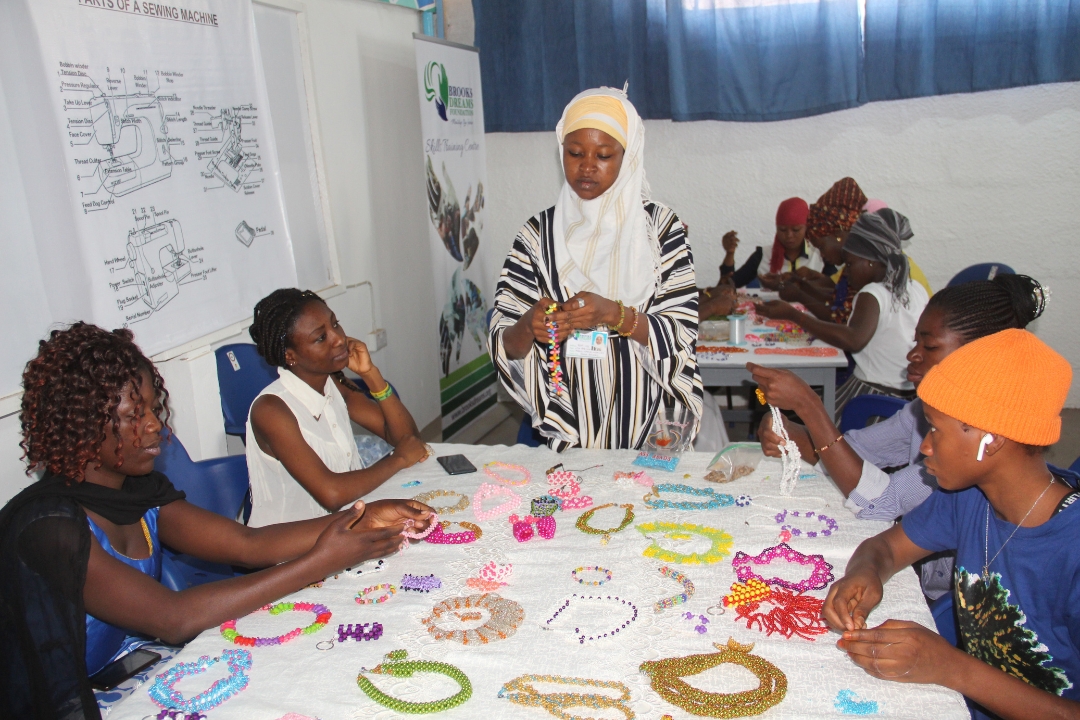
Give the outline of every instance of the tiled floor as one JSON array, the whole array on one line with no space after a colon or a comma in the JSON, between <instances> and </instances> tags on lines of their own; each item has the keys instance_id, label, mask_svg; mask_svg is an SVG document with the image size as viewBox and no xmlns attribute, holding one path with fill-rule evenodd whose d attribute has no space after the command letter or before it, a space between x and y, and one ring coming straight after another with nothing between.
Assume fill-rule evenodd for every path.
<instances>
[{"instance_id":1,"label":"tiled floor","mask_svg":"<svg viewBox=\"0 0 1080 720\"><path fill-rule=\"evenodd\" d=\"M1080 409L1070 408L1064 410L1062 432L1060 441L1049 449L1046 458L1049 463L1067 468L1080 456ZM504 403L505 408L510 412L510 416L490 431L476 443L483 445L514 445L523 414L519 407L509 403ZM732 441L745 440L749 429L746 423L729 424L729 434Z\"/></svg>"}]
</instances>

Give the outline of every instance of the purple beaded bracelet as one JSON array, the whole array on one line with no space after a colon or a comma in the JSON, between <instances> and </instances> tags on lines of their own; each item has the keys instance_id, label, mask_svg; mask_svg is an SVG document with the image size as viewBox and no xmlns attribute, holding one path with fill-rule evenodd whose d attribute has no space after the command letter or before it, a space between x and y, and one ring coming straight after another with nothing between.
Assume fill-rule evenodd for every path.
<instances>
[{"instance_id":1,"label":"purple beaded bracelet","mask_svg":"<svg viewBox=\"0 0 1080 720\"><path fill-rule=\"evenodd\" d=\"M806 538L815 538L819 536L829 536L838 529L838 523L834 519L813 511L807 511L801 515L799 511L790 511L785 509L775 515L776 523L782 525L782 530L786 530L794 536L798 537L805 534ZM826 526L825 530L817 531L811 530L805 532L799 528L795 527L789 523L785 524L788 515L794 518L802 517L808 519L812 519L816 518L819 522L824 522Z\"/></svg>"}]
</instances>

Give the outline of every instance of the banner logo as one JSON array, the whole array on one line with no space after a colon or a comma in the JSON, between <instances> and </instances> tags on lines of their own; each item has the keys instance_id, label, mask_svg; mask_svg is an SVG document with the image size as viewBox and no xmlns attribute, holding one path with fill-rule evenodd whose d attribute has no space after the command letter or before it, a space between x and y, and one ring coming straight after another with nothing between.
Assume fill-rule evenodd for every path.
<instances>
[{"instance_id":1,"label":"banner logo","mask_svg":"<svg viewBox=\"0 0 1080 720\"><path fill-rule=\"evenodd\" d=\"M429 102L434 100L440 118L445 121L449 120L448 115L473 117L473 87L455 86L450 85L444 65L436 61L427 63L424 73L424 86L426 98Z\"/></svg>"}]
</instances>

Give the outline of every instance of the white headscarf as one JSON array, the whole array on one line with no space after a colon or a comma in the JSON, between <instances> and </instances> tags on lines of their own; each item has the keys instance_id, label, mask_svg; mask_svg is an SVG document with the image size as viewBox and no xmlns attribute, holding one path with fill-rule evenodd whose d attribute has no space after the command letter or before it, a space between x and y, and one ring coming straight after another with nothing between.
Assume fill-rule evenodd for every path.
<instances>
[{"instance_id":1,"label":"white headscarf","mask_svg":"<svg viewBox=\"0 0 1080 720\"><path fill-rule=\"evenodd\" d=\"M566 108L556 128L557 139L561 150L567 111L582 98L599 95L614 97L624 105L627 118L627 141L619 175L612 187L593 200L582 200L565 180L555 207L553 222L555 258L561 281L571 293L589 291L640 309L658 290L660 261L658 243L643 206L651 197L643 166L644 129L641 119L623 91L605 87L585 91L576 96Z\"/></svg>"}]
</instances>

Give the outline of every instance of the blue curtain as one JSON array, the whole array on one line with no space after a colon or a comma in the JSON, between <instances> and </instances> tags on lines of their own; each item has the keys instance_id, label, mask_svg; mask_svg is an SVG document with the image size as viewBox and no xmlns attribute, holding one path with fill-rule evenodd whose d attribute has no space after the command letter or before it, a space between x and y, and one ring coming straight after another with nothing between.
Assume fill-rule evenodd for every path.
<instances>
[{"instance_id":1,"label":"blue curtain","mask_svg":"<svg viewBox=\"0 0 1080 720\"><path fill-rule=\"evenodd\" d=\"M866 56L865 67L867 96L870 101L979 91L1045 83L1080 80L1080 3L1064 0L866 0Z\"/></svg>"}]
</instances>

